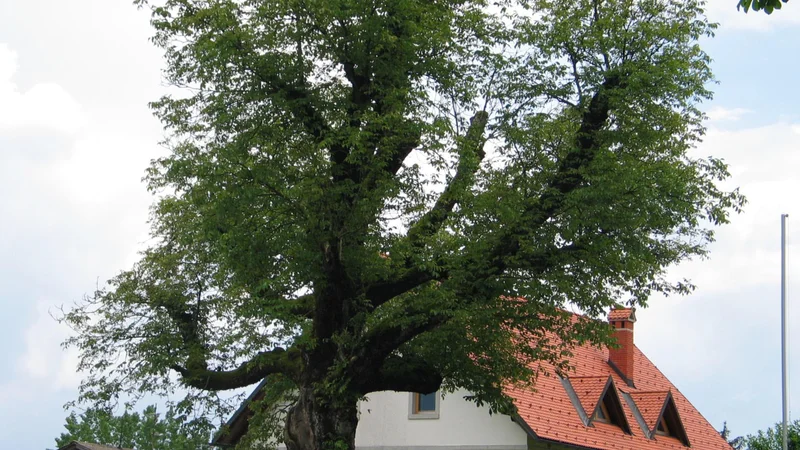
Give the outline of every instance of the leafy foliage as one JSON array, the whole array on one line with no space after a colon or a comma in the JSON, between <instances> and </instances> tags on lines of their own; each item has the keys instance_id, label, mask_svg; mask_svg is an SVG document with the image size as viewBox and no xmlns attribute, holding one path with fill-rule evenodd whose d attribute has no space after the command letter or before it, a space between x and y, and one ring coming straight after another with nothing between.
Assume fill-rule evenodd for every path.
<instances>
[{"instance_id":1,"label":"leafy foliage","mask_svg":"<svg viewBox=\"0 0 800 450\"><path fill-rule=\"evenodd\" d=\"M110 410L91 408L78 415L74 411L66 418L65 431L56 440L57 447L62 447L73 441L79 441L138 450L210 450L209 442L212 426L203 420L185 421L175 408L169 408L163 417L157 412L157 408L151 405L145 408L142 413L126 411L121 415L114 415Z\"/></svg>"},{"instance_id":2,"label":"leafy foliage","mask_svg":"<svg viewBox=\"0 0 800 450\"><path fill-rule=\"evenodd\" d=\"M311 448L323 441L352 447L357 401L371 391L390 390L427 392L464 387L496 411L514 408L500 390L503 383L531 383L542 360L565 370L570 347L580 343L606 344L611 339L607 325L594 319L619 301L642 306L653 292L687 294L693 287L688 281L666 279L666 268L688 258L705 256L713 231L745 203L741 195L717 187L729 174L722 160L689 154L704 132L698 102L711 97L709 60L696 41L714 33L699 0L580 0L569 7L547 0L165 0L156 5L135 1L151 9L155 43L166 52L166 81L185 89L184 96L166 96L151 105L168 132L169 156L154 161L146 176L150 190L158 196L152 215L153 244L136 264L62 317L78 331L66 344L81 351L80 368L91 373L81 386L80 400L102 404L124 395L166 394L181 385L199 405L218 406L217 391L244 387L276 374L297 394L286 415L289 448ZM565 309L578 307L587 316L575 322Z\"/></svg>"},{"instance_id":3,"label":"leafy foliage","mask_svg":"<svg viewBox=\"0 0 800 450\"><path fill-rule=\"evenodd\" d=\"M751 8L755 11L759 11L763 10L766 14L771 14L774 10L778 10L782 8L782 3L788 3L788 0L740 0L737 6L737 10L743 8L746 14Z\"/></svg>"},{"instance_id":4,"label":"leafy foliage","mask_svg":"<svg viewBox=\"0 0 800 450\"><path fill-rule=\"evenodd\" d=\"M777 423L774 427L770 427L766 431L760 430L754 435L749 435L745 438L746 450L782 450L782 423ZM788 446L789 450L796 450L800 449L800 421L795 421L788 424Z\"/></svg>"}]
</instances>

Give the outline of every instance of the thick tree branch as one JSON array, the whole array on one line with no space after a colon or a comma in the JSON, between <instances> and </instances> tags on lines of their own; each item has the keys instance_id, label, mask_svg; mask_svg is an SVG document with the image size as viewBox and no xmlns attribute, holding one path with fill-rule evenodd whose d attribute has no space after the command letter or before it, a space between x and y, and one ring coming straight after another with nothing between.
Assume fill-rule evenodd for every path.
<instances>
[{"instance_id":1,"label":"thick tree branch","mask_svg":"<svg viewBox=\"0 0 800 450\"><path fill-rule=\"evenodd\" d=\"M423 284L433 280L440 279L443 274L435 274L430 272L417 269L412 269L397 278L380 283L374 284L367 289L366 296L374 309L390 300Z\"/></svg>"},{"instance_id":2,"label":"thick tree branch","mask_svg":"<svg viewBox=\"0 0 800 450\"><path fill-rule=\"evenodd\" d=\"M606 125L611 108L610 95L614 90L625 87L627 81L619 74L611 73L592 97L584 114L576 136L574 149L564 157L551 181L543 193L537 198L532 199L523 215L524 221L516 227L506 227L501 235L497 237L496 243L488 258L490 262L483 276L492 276L505 270L507 257L517 255L522 247L518 237L527 233L519 228L528 229L543 225L560 211L567 195L580 187L585 181L582 171L592 163L601 144L599 133Z\"/></svg>"},{"instance_id":3,"label":"thick tree branch","mask_svg":"<svg viewBox=\"0 0 800 450\"><path fill-rule=\"evenodd\" d=\"M456 173L433 207L411 227L407 235L410 242L415 245L421 245L425 237L431 236L437 232L452 212L455 206L465 193L471 187L476 173L485 155L483 147L485 142L483 137L488 120L488 115L484 110L475 114L472 118L466 135L461 141L459 151L460 158ZM429 281L443 278L443 273L434 274L428 271L411 268L404 274L394 279L371 286L367 291L367 297L375 308L397 296L413 289Z\"/></svg>"},{"instance_id":4,"label":"thick tree branch","mask_svg":"<svg viewBox=\"0 0 800 450\"><path fill-rule=\"evenodd\" d=\"M177 328L187 354L185 365L173 365L169 367L181 375L183 382L188 386L206 390L225 390L248 386L259 381L269 374L278 373L293 375L298 371L297 358L299 352L293 349L287 351L281 348L258 353L249 361L242 364L234 370L225 371L209 370L207 346L202 338L200 328L200 316L198 311L192 311L184 298L174 295L159 295L154 292L149 292L153 307L164 309ZM302 296L297 306L303 305L307 308L307 301Z\"/></svg>"},{"instance_id":5,"label":"thick tree branch","mask_svg":"<svg viewBox=\"0 0 800 450\"><path fill-rule=\"evenodd\" d=\"M355 373L371 373L380 366L380 374L376 377L364 377L359 388L365 393L383 390L399 390L425 393L435 391L441 381L438 374L422 360L412 366L411 361L397 356L395 352L404 344L424 333L432 331L448 322L452 316L442 313L435 314L415 308L407 309L405 316L417 318L410 323L406 323L383 327L378 326L366 335L364 348L369 352L354 367ZM567 255L573 255L585 249L579 243L560 247L551 246L546 249L531 254L521 255L519 259L525 263L525 267L535 271L543 271ZM458 294L463 298L470 298L470 291ZM501 261L505 270L505 262Z\"/></svg>"},{"instance_id":6,"label":"thick tree branch","mask_svg":"<svg viewBox=\"0 0 800 450\"><path fill-rule=\"evenodd\" d=\"M374 164L365 187L368 191L373 188L376 182L385 174L395 175L402 166L404 159L420 144L420 135L418 131L403 131L401 127L388 127L380 125L369 131L373 134L372 144L375 151L373 160ZM342 62L345 75L351 86L351 106L347 109L351 128L360 128L362 124L361 116L365 110L371 107L379 116L387 116L390 112L386 105L384 96L373 91L373 80L367 75L369 69L365 67L358 71L352 62ZM391 143L388 145L381 145L387 141ZM367 129L370 129L370 124L366 124Z\"/></svg>"},{"instance_id":7,"label":"thick tree branch","mask_svg":"<svg viewBox=\"0 0 800 450\"><path fill-rule=\"evenodd\" d=\"M420 334L433 330L447 322L451 316L444 314L431 314L427 311L411 310L407 313L416 319L409 323L384 326L379 326L367 333L361 347L366 352L354 361L350 368L358 390L363 394L383 390L403 390L427 393L435 391L441 383L441 378L425 361L410 355L401 356L396 353L397 349Z\"/></svg>"},{"instance_id":8,"label":"thick tree branch","mask_svg":"<svg viewBox=\"0 0 800 450\"><path fill-rule=\"evenodd\" d=\"M331 132L330 126L321 113L314 107L312 98L302 79L292 83L286 81L253 50L245 46L244 42L239 40L233 45L236 50L248 55L260 63L258 67L248 64L243 64L243 68L255 76L257 80L265 85L265 92L268 96L277 98L287 102L288 110L304 127L317 144L324 142ZM329 147L331 161L335 164L343 164L349 152L344 145L334 142ZM247 58L241 58L242 62Z\"/></svg>"},{"instance_id":9,"label":"thick tree branch","mask_svg":"<svg viewBox=\"0 0 800 450\"><path fill-rule=\"evenodd\" d=\"M544 192L535 206L528 211L537 217L533 217L538 224L542 224L561 208L565 196L579 187L584 181L584 177L580 170L591 164L594 159L600 143L600 138L598 134L606 124L610 111L610 92L625 86L625 82L619 74L610 74L593 96L587 109L583 114L582 121L576 136L576 147L565 156L551 182L549 188Z\"/></svg>"},{"instance_id":10,"label":"thick tree branch","mask_svg":"<svg viewBox=\"0 0 800 450\"><path fill-rule=\"evenodd\" d=\"M451 316L444 314L432 314L426 311L418 310L409 310L408 315L414 317L414 321L385 326L378 326L367 333L364 337L362 346L364 353L356 358L350 368L354 379L361 380L360 382L368 385L376 382L385 376L365 375L366 374L374 374L383 369L397 349L420 334L433 330L447 322Z\"/></svg>"},{"instance_id":11,"label":"thick tree branch","mask_svg":"<svg viewBox=\"0 0 800 450\"><path fill-rule=\"evenodd\" d=\"M315 298L314 294L308 294L291 301L291 305L289 309L292 314L308 319L313 319L314 313L315 302Z\"/></svg>"},{"instance_id":12,"label":"thick tree branch","mask_svg":"<svg viewBox=\"0 0 800 450\"><path fill-rule=\"evenodd\" d=\"M442 376L426 361L412 354L405 354L401 355L393 354L386 358L375 376L359 378L362 382L356 386L357 391L364 395L372 392L387 391L429 393L437 391L440 387L442 382Z\"/></svg>"},{"instance_id":13,"label":"thick tree branch","mask_svg":"<svg viewBox=\"0 0 800 450\"><path fill-rule=\"evenodd\" d=\"M146 298L140 300L145 304L149 303L151 307L165 311L177 329L183 345L182 350L186 352L186 363L187 367L207 369L207 347L201 336L200 315L196 308L192 312L185 295L174 292L163 291L154 286L146 289ZM198 292L198 306L200 301L200 296Z\"/></svg>"},{"instance_id":14,"label":"thick tree branch","mask_svg":"<svg viewBox=\"0 0 800 450\"><path fill-rule=\"evenodd\" d=\"M401 139L401 142L390 151L387 149L378 149L376 160L380 161L384 158L388 159L386 166L386 170L389 174L394 175L400 170L406 158L413 150L419 146L421 137L419 133L415 132L416 133L409 133ZM385 153L389 153L388 155L384 156Z\"/></svg>"},{"instance_id":15,"label":"thick tree branch","mask_svg":"<svg viewBox=\"0 0 800 450\"><path fill-rule=\"evenodd\" d=\"M481 162L485 156L485 152L483 148L485 141L483 136L488 120L488 112L480 111L471 118L469 127L466 135L461 142L458 153L460 158L456 173L438 199L433 208L420 218L408 231L408 238L411 244L416 246L421 244L424 238L434 235L451 214L455 206L473 184L475 174L479 168Z\"/></svg>"},{"instance_id":16,"label":"thick tree branch","mask_svg":"<svg viewBox=\"0 0 800 450\"><path fill-rule=\"evenodd\" d=\"M199 368L188 368L177 365L170 367L180 374L184 384L198 389L216 391L234 389L251 385L261 380L268 375L278 373L286 374L291 377L296 375L299 369L299 351L292 349L287 351L282 348L277 348L270 351L260 352L249 361L242 364L236 369L225 371L218 371Z\"/></svg>"},{"instance_id":17,"label":"thick tree branch","mask_svg":"<svg viewBox=\"0 0 800 450\"><path fill-rule=\"evenodd\" d=\"M265 85L265 93L270 96L277 97L289 103L290 111L295 118L301 123L317 142L321 142L330 130L328 123L312 104L312 99L305 87L297 83L292 84L285 81L275 72L267 68L246 65L244 68L255 76L257 80ZM244 50L243 43L239 48Z\"/></svg>"},{"instance_id":18,"label":"thick tree branch","mask_svg":"<svg viewBox=\"0 0 800 450\"><path fill-rule=\"evenodd\" d=\"M425 238L435 234L451 214L455 206L463 197L473 184L475 175L485 155L484 146L484 134L488 119L488 114L484 111L480 111L472 117L466 136L461 140L458 153L460 157L456 173L449 183L432 208L411 227L407 235L409 242L417 246L422 245ZM413 268L409 268L405 273L393 279L373 285L368 289L366 294L374 309L397 296L409 291L429 281L446 278L445 271L434 274L429 271Z\"/></svg>"},{"instance_id":19,"label":"thick tree branch","mask_svg":"<svg viewBox=\"0 0 800 450\"><path fill-rule=\"evenodd\" d=\"M351 100L352 106L350 112L351 120L355 114L360 112L368 105L372 102L371 88L372 84L370 78L362 73L357 72L354 63L347 61L343 61L342 64L347 80L351 83Z\"/></svg>"},{"instance_id":20,"label":"thick tree branch","mask_svg":"<svg viewBox=\"0 0 800 450\"><path fill-rule=\"evenodd\" d=\"M600 143L599 133L606 124L610 111L610 94L614 89L624 88L626 82L620 74L611 74L592 97L582 119L575 141L575 148L565 156L551 182L542 195L531 202L524 213L525 221L519 226L527 228L543 225L561 209L566 195L580 187L585 180L581 170L592 163ZM489 254L476 256L489 264L477 263L471 266L476 268L474 277L485 278L495 276L508 269L507 262L513 255L529 269L539 273L543 272L566 253L575 254L583 249L576 244L559 248L551 247L528 255L518 255L522 247L518 236L527 234L516 227L506 227L501 235L496 237L496 242ZM439 273L434 274L412 269L396 279L371 287L367 294L373 306L377 307L397 296L430 281L446 279L448 274L444 267ZM443 201L444 193L436 206L409 231L409 236L423 235L423 231L434 232L446 218L453 206L448 202ZM470 129L477 125L474 117ZM438 205L442 209L435 213ZM477 267L485 268L478 272Z\"/></svg>"}]
</instances>

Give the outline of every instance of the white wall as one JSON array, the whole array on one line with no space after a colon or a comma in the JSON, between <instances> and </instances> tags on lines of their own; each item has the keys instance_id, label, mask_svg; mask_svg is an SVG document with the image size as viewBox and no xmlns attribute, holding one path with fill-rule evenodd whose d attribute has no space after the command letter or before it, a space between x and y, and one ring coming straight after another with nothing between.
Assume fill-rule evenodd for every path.
<instances>
[{"instance_id":1,"label":"white wall","mask_svg":"<svg viewBox=\"0 0 800 450\"><path fill-rule=\"evenodd\" d=\"M356 447L409 447L413 446L430 447L436 446L526 448L527 438L522 428L511 420L509 416L495 414L490 416L488 408L480 407L463 399L466 391L457 391L446 395L440 402L439 418L435 419L409 419L409 393L385 391L370 394L367 401L361 403L360 408L361 413L356 435Z\"/></svg>"}]
</instances>

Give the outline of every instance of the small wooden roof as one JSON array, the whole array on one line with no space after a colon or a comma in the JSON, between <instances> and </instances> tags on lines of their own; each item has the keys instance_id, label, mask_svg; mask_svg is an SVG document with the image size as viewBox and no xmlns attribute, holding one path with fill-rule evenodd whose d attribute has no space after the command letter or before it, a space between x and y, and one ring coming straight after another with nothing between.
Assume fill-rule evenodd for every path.
<instances>
[{"instance_id":1,"label":"small wooden roof","mask_svg":"<svg viewBox=\"0 0 800 450\"><path fill-rule=\"evenodd\" d=\"M119 447L115 447L92 443L82 442L77 441L73 441L68 444L60 448L59 450L133 450Z\"/></svg>"}]
</instances>

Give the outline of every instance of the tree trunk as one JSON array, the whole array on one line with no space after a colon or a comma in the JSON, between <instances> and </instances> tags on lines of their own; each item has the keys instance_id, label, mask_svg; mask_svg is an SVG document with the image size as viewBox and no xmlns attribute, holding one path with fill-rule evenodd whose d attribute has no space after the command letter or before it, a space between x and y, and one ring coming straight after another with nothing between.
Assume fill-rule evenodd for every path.
<instances>
[{"instance_id":1,"label":"tree trunk","mask_svg":"<svg viewBox=\"0 0 800 450\"><path fill-rule=\"evenodd\" d=\"M353 450L355 446L355 434L358 421L357 400L331 399L325 402L315 395L311 386L305 386L300 388L297 402L287 416L285 428L285 443L288 450Z\"/></svg>"}]
</instances>

